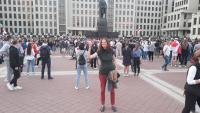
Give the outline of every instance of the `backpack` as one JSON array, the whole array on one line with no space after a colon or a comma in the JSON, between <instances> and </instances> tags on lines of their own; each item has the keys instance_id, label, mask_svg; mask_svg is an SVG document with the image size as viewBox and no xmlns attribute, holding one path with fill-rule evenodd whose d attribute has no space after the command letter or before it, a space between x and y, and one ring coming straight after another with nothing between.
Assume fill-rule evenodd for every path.
<instances>
[{"instance_id":1,"label":"backpack","mask_svg":"<svg viewBox=\"0 0 200 113\"><path fill-rule=\"evenodd\" d=\"M44 46L46 47L41 47L40 52L40 54L41 58L45 59L46 58L47 59L48 58L50 54L48 48L48 46Z\"/></svg>"},{"instance_id":2,"label":"backpack","mask_svg":"<svg viewBox=\"0 0 200 113\"><path fill-rule=\"evenodd\" d=\"M79 57L78 61L79 65L85 65L86 63L86 61L84 56L85 50Z\"/></svg>"}]
</instances>

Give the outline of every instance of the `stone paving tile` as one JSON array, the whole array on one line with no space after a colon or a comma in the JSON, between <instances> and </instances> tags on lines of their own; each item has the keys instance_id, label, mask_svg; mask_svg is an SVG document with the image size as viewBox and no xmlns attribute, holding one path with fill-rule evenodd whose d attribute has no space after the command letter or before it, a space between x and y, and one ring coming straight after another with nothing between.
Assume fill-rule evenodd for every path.
<instances>
[{"instance_id":1,"label":"stone paving tile","mask_svg":"<svg viewBox=\"0 0 200 113\"><path fill-rule=\"evenodd\" d=\"M148 69L160 69L161 71L161 66L163 65L164 61L164 60L161 56L158 58L154 57L154 61L153 62L148 60L142 60L141 63L141 68ZM188 69L184 67L181 68L177 67L171 67L169 64L168 67L169 71L171 69Z\"/></svg>"},{"instance_id":2,"label":"stone paving tile","mask_svg":"<svg viewBox=\"0 0 200 113\"><path fill-rule=\"evenodd\" d=\"M99 113L100 102L99 101L99 96L100 92L98 76L96 75L90 75L89 77L90 79L91 89L88 90L84 89L84 81L81 75L81 83L80 88L78 91L74 89L74 85L75 75L70 75L68 76L55 76L55 80L40 80L38 76L31 76L33 77L24 76L19 80L19 84L23 86L24 89L20 91L8 91L2 78L0 81L0 100L1 98L0 105L0 113L7 113ZM150 85L144 81L136 77L122 77L120 80L119 87L116 91L116 104L119 110L118 113L180 113L183 107L183 105L167 95L155 88ZM112 113L110 108L109 94L107 90L106 95L106 113Z\"/></svg>"},{"instance_id":3,"label":"stone paving tile","mask_svg":"<svg viewBox=\"0 0 200 113\"><path fill-rule=\"evenodd\" d=\"M75 60L69 60L71 59L66 57L62 57L56 58L58 57L52 57L51 60L51 70L54 71L67 71L76 70L75 65L76 67L76 63ZM40 72L41 70L41 61L39 67L36 67L35 70L36 72ZM89 71L91 70L95 70L91 68L89 64L88 65L88 69ZM25 64L23 71L27 71L27 67ZM122 67L118 66L117 65L117 69L122 70L120 69L124 69ZM30 69L31 71L31 68Z\"/></svg>"},{"instance_id":4,"label":"stone paving tile","mask_svg":"<svg viewBox=\"0 0 200 113\"><path fill-rule=\"evenodd\" d=\"M167 73L163 73L153 74L160 79L173 85L179 88L184 89L184 87L186 80L186 72L175 72L177 73L173 72L169 72Z\"/></svg>"},{"instance_id":5,"label":"stone paving tile","mask_svg":"<svg viewBox=\"0 0 200 113\"><path fill-rule=\"evenodd\" d=\"M1 68L7 65L4 64L6 63L2 63L1 65L0 63L0 68Z\"/></svg>"}]
</instances>

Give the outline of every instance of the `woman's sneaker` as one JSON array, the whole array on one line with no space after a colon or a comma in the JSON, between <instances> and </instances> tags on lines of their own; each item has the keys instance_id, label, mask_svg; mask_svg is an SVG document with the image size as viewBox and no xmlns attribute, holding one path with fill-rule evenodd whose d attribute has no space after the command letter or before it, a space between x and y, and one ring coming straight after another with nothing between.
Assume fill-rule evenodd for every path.
<instances>
[{"instance_id":1,"label":"woman's sneaker","mask_svg":"<svg viewBox=\"0 0 200 113\"><path fill-rule=\"evenodd\" d=\"M7 83L7 88L12 91L14 90L13 85L12 85L9 83Z\"/></svg>"},{"instance_id":2,"label":"woman's sneaker","mask_svg":"<svg viewBox=\"0 0 200 113\"><path fill-rule=\"evenodd\" d=\"M117 112L117 108L114 106L111 107L111 108L113 112Z\"/></svg>"},{"instance_id":3,"label":"woman's sneaker","mask_svg":"<svg viewBox=\"0 0 200 113\"><path fill-rule=\"evenodd\" d=\"M85 89L89 89L91 87L88 86L86 87L85 88Z\"/></svg>"},{"instance_id":4,"label":"woman's sneaker","mask_svg":"<svg viewBox=\"0 0 200 113\"><path fill-rule=\"evenodd\" d=\"M100 111L103 112L105 111L105 106L101 106Z\"/></svg>"},{"instance_id":5,"label":"woman's sneaker","mask_svg":"<svg viewBox=\"0 0 200 113\"><path fill-rule=\"evenodd\" d=\"M75 88L77 91L79 89L76 85Z\"/></svg>"},{"instance_id":6,"label":"woman's sneaker","mask_svg":"<svg viewBox=\"0 0 200 113\"><path fill-rule=\"evenodd\" d=\"M14 90L19 90L24 89L20 86L16 86L15 85Z\"/></svg>"}]
</instances>

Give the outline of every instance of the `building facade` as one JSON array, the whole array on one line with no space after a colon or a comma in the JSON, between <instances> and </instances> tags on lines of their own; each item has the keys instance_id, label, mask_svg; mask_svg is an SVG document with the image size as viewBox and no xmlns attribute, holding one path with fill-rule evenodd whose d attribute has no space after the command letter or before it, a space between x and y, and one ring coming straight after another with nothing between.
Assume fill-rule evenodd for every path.
<instances>
[{"instance_id":1,"label":"building facade","mask_svg":"<svg viewBox=\"0 0 200 113\"><path fill-rule=\"evenodd\" d=\"M191 32L190 33L191 27L192 14L197 13L199 4L199 1L197 0L173 0L175 1L171 1L172 5L171 9L170 7L167 13L163 14L163 19L161 32L163 36L174 37L178 37L182 38L185 37L189 37ZM167 0L165 0L166 3Z\"/></svg>"},{"instance_id":2,"label":"building facade","mask_svg":"<svg viewBox=\"0 0 200 113\"><path fill-rule=\"evenodd\" d=\"M67 9L65 5L66 0L59 0L59 34L61 35L66 34L66 11Z\"/></svg>"},{"instance_id":3,"label":"building facade","mask_svg":"<svg viewBox=\"0 0 200 113\"><path fill-rule=\"evenodd\" d=\"M0 0L0 21L2 25L5 29L8 32L12 34L36 34L40 35L45 34L57 34L59 33L59 29L58 8L58 1L56 0Z\"/></svg>"},{"instance_id":4,"label":"building facade","mask_svg":"<svg viewBox=\"0 0 200 113\"><path fill-rule=\"evenodd\" d=\"M161 13L162 9L161 8L162 4L161 0L136 0L136 5L135 9L136 13L135 18L136 16L134 30L135 31L134 34L135 36L152 37L156 37L160 36L161 22Z\"/></svg>"},{"instance_id":5,"label":"building facade","mask_svg":"<svg viewBox=\"0 0 200 113\"><path fill-rule=\"evenodd\" d=\"M115 0L114 5L114 18L113 20L114 24L113 31L118 32L119 32L121 38L126 36L128 37L135 36L141 37L140 36L146 37L153 36L158 36L160 35L161 15L161 0Z\"/></svg>"},{"instance_id":6,"label":"building facade","mask_svg":"<svg viewBox=\"0 0 200 113\"><path fill-rule=\"evenodd\" d=\"M107 5L107 22L108 32L113 32L113 27L114 23L113 25L114 13L114 1L116 0L108 0Z\"/></svg>"},{"instance_id":7,"label":"building facade","mask_svg":"<svg viewBox=\"0 0 200 113\"><path fill-rule=\"evenodd\" d=\"M67 0L66 3L66 9L67 7L66 14L66 33L70 35L79 35L81 36L85 34L85 32L90 31L96 31L97 29L97 20L99 16L98 11L98 0Z\"/></svg>"},{"instance_id":8,"label":"building facade","mask_svg":"<svg viewBox=\"0 0 200 113\"><path fill-rule=\"evenodd\" d=\"M200 12L196 13L198 14L194 14L192 15L191 26L191 33L190 38L193 39L197 38L200 39Z\"/></svg>"}]
</instances>

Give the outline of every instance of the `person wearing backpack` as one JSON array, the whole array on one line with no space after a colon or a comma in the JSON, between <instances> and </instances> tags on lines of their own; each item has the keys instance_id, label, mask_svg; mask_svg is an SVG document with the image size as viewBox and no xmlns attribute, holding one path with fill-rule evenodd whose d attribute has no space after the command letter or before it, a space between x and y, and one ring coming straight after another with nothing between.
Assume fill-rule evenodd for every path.
<instances>
[{"instance_id":1,"label":"person wearing backpack","mask_svg":"<svg viewBox=\"0 0 200 113\"><path fill-rule=\"evenodd\" d=\"M78 49L76 56L77 54L76 58L77 56L77 71L76 80L75 89L77 89L78 91L79 87L79 83L80 79L81 71L83 71L85 79L85 85L86 87L84 88L89 89L89 84L88 75L87 60L87 54L88 54L86 50L85 49L85 45L84 43L80 43L79 47L79 51Z\"/></svg>"},{"instance_id":2,"label":"person wearing backpack","mask_svg":"<svg viewBox=\"0 0 200 113\"><path fill-rule=\"evenodd\" d=\"M51 76L51 57L50 59L51 52L50 47L48 45L46 40L45 40L40 48L40 55L42 62L41 78L42 79L44 79L44 75L45 67L47 64L48 74L48 78L49 80L54 78Z\"/></svg>"},{"instance_id":3,"label":"person wearing backpack","mask_svg":"<svg viewBox=\"0 0 200 113\"><path fill-rule=\"evenodd\" d=\"M194 63L188 70L187 75L187 79L184 89L186 90L184 91L185 97L185 105L182 111L182 113L195 113L195 107L196 101L200 107L200 50L197 50L194 54L193 61L194 59Z\"/></svg>"}]
</instances>

